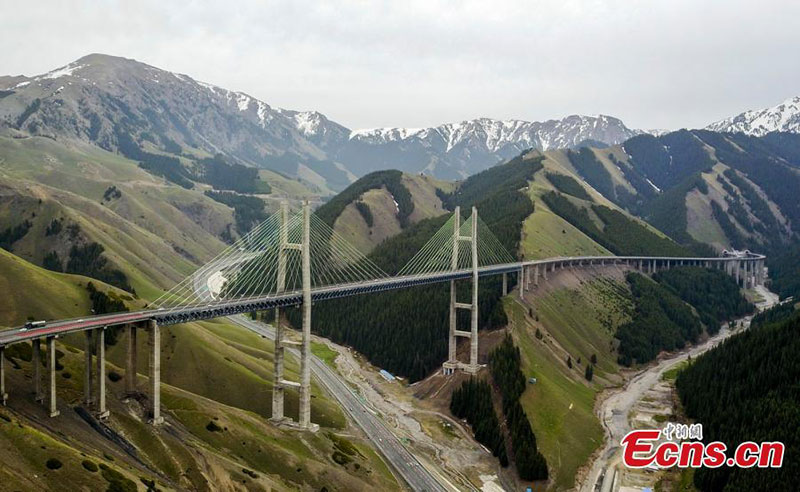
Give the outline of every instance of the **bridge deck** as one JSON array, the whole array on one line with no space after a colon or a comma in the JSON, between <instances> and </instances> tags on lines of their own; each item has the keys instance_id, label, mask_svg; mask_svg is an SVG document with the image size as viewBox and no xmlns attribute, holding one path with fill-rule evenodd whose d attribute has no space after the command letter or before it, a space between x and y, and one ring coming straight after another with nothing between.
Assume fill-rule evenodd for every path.
<instances>
[{"instance_id":1,"label":"bridge deck","mask_svg":"<svg viewBox=\"0 0 800 492\"><path fill-rule=\"evenodd\" d=\"M206 304L143 310L133 312L88 316L82 318L53 321L40 328L27 329L19 327L0 332L0 345L7 345L37 338L55 336L103 327L151 320L155 320L161 325L168 325L227 316L254 311L266 310L271 308L298 305L302 303L302 292L295 291L280 294L233 300L222 300ZM470 268L445 272L419 275L389 277L356 283L327 286L312 289L312 301L318 301L384 291L471 278L472 272ZM479 276L485 276L516 272L524 267L592 261L632 262L641 261L683 261L706 262L755 261L765 259L763 255L751 254L746 257L716 257L710 258L694 257L596 256L560 257L479 267Z\"/></svg>"}]
</instances>

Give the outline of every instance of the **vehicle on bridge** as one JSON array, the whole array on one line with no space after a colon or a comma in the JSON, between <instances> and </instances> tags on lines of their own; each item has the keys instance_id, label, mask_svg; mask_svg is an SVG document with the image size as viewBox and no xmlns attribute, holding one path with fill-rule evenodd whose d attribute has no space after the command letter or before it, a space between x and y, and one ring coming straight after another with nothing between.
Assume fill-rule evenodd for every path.
<instances>
[{"instance_id":1,"label":"vehicle on bridge","mask_svg":"<svg viewBox=\"0 0 800 492\"><path fill-rule=\"evenodd\" d=\"M47 322L43 320L39 320L41 321L30 321L26 322L24 326L22 327L20 331L26 331L33 328L38 328L46 326Z\"/></svg>"}]
</instances>

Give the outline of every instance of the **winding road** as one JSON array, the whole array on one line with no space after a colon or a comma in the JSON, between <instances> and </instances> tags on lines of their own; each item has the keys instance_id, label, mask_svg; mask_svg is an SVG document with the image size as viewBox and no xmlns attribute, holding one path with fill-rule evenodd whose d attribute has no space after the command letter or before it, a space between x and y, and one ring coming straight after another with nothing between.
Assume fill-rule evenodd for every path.
<instances>
[{"instance_id":1,"label":"winding road","mask_svg":"<svg viewBox=\"0 0 800 492\"><path fill-rule=\"evenodd\" d=\"M421 464L383 423L380 418L371 411L336 372L317 357L312 355L311 360L311 370L313 374L339 403L349 416L364 432L368 438L379 451L387 462L402 477L412 490L429 492L454 490L442 477L435 475ZM266 338L274 339L275 335L274 328L261 322L257 322L240 315L228 317L234 322ZM299 351L286 347L288 351L299 360Z\"/></svg>"}]
</instances>

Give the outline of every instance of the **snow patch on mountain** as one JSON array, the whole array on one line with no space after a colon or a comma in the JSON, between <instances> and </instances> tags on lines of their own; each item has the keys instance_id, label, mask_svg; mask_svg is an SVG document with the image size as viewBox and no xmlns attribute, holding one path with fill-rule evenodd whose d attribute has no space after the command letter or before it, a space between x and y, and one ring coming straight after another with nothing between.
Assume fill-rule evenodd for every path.
<instances>
[{"instance_id":1,"label":"snow patch on mountain","mask_svg":"<svg viewBox=\"0 0 800 492\"><path fill-rule=\"evenodd\" d=\"M52 71L34 78L36 81L48 79L54 79L66 76L71 76L76 71L86 67L88 65L82 64L78 64L77 62L73 62L63 67L61 67Z\"/></svg>"},{"instance_id":2,"label":"snow patch on mountain","mask_svg":"<svg viewBox=\"0 0 800 492\"><path fill-rule=\"evenodd\" d=\"M536 148L542 150L571 147L585 140L595 140L610 144L617 144L641 132L629 129L618 119L604 115L594 116L572 115L560 120L550 120L542 122L532 122L521 120L499 120L488 118L481 118L446 124L428 128L376 128L351 131L350 139L374 145L391 142L414 140L428 141L431 145L437 141L443 141L445 153L457 148L466 147L476 147L490 153L495 153L510 145L521 148Z\"/></svg>"},{"instance_id":3,"label":"snow patch on mountain","mask_svg":"<svg viewBox=\"0 0 800 492\"><path fill-rule=\"evenodd\" d=\"M778 131L800 133L800 95L789 99L775 106L757 110L749 110L730 118L724 119L709 125L705 129L721 132L740 132L754 136L762 136L771 132Z\"/></svg>"}]
</instances>

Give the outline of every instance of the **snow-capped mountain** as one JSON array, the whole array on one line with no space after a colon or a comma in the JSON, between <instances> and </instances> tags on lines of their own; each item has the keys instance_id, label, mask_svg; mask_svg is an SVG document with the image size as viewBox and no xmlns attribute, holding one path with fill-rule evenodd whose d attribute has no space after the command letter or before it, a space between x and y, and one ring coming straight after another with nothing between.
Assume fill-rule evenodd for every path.
<instances>
[{"instance_id":1,"label":"snow-capped mountain","mask_svg":"<svg viewBox=\"0 0 800 492\"><path fill-rule=\"evenodd\" d=\"M421 172L448 179L462 178L516 155L528 148L546 149L572 147L583 144L598 145L616 144L641 132L629 129L618 119L607 116L590 117L574 115L558 120L535 122L483 118L427 128L388 128L353 131L315 111L298 111L276 108L245 93L233 91L195 80L189 76L164 70L130 59L99 54L92 54L50 72L33 77L17 76L0 77L0 124L30 134L82 140L112 151L121 151L126 142L134 141L141 148L166 150L172 153L193 149L212 154L222 153L232 160L248 165L276 170L288 175L326 182L335 190L343 187L354 178L375 170L392 168L410 172Z\"/></svg>"},{"instance_id":2,"label":"snow-capped mountain","mask_svg":"<svg viewBox=\"0 0 800 492\"><path fill-rule=\"evenodd\" d=\"M758 110L750 110L733 117L722 120L708 125L705 129L722 132L740 132L755 136L762 136L770 132L777 131L800 133L800 95L786 100L775 106Z\"/></svg>"},{"instance_id":3,"label":"snow-capped mountain","mask_svg":"<svg viewBox=\"0 0 800 492\"><path fill-rule=\"evenodd\" d=\"M602 115L596 117L573 115L560 120L550 120L542 122L532 122L517 120L499 120L484 118L440 125L428 128L383 128L352 131L349 142L340 151L341 160L351 163L357 168L370 165L368 161L362 163L362 156L375 160L378 148L383 150L378 157L381 165L389 165L393 162L400 162L407 171L423 172L444 178L460 178L480 171L492 164L512 157L529 148L544 150L556 148L572 148L583 144L600 145L611 145L619 143L639 133L626 127L619 119Z\"/></svg>"}]
</instances>

